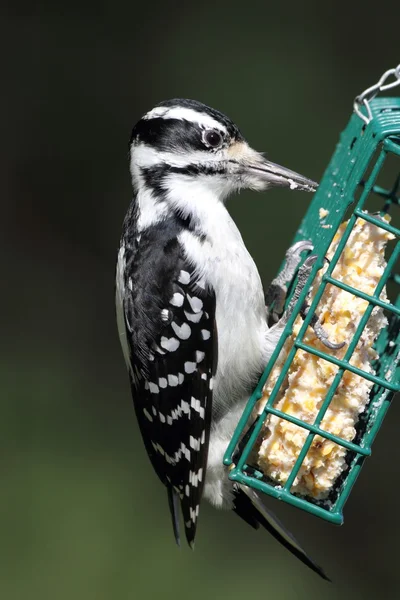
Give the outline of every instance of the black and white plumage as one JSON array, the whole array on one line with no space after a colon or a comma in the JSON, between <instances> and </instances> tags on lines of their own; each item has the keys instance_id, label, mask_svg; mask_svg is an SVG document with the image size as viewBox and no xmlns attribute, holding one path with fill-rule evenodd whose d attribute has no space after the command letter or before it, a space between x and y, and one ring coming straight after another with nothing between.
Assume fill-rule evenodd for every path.
<instances>
[{"instance_id":1,"label":"black and white plumage","mask_svg":"<svg viewBox=\"0 0 400 600\"><path fill-rule=\"evenodd\" d=\"M125 264L122 286L130 291L125 295L124 326L126 331L131 382L137 417L146 447L156 473L168 489L173 507L176 497L180 498L188 540L194 540L199 505L204 482L211 415L213 377L215 370L217 339L215 317L215 295L212 289L207 289L204 282L199 281L178 240L182 225L181 219L173 215L155 227L146 229L140 236L140 241L131 238L131 226L126 228L119 260ZM179 539L177 515L173 526Z\"/></svg>"},{"instance_id":2,"label":"black and white plumage","mask_svg":"<svg viewBox=\"0 0 400 600\"><path fill-rule=\"evenodd\" d=\"M268 329L263 287L256 267L223 203L229 194L242 188L261 190L274 185L312 191L316 184L297 174L268 161L249 147L238 129L225 115L196 101L178 99L161 103L142 118L133 129L130 146L133 199L124 222L117 267L116 294L118 329L129 373L135 409L144 443L156 473L167 488L175 535L179 542L179 504L182 510L187 540L192 545L195 537L200 501L203 496L216 507L233 509L252 526L262 524L315 571L323 573L267 510L254 490L232 484L223 465L223 455L248 399L274 349L284 325L280 322Z\"/></svg>"}]
</instances>

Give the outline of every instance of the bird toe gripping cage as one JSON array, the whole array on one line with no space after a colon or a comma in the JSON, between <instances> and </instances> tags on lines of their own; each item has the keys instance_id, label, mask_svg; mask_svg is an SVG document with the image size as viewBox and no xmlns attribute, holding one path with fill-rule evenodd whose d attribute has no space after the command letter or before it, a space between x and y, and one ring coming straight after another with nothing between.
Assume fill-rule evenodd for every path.
<instances>
[{"instance_id":1,"label":"bird toe gripping cage","mask_svg":"<svg viewBox=\"0 0 400 600\"><path fill-rule=\"evenodd\" d=\"M378 83L356 98L354 105L354 113L342 135L320 185L296 234L294 242L306 239L312 242L318 258L269 363L248 403L225 454L224 464L230 467L229 478L270 495L336 524L343 523L342 510L365 458L371 454L371 445L379 429L394 394L400 391L400 275L395 272L396 262L400 252L400 229L395 226L400 220L400 98L374 98L378 93L400 85L400 65L384 74ZM395 235L396 243L375 292L370 296L332 277L332 273L356 221L359 217ZM303 337L325 288L328 283L367 301L368 305L342 360L304 344ZM274 403L298 348L337 365L338 369L313 425L274 408ZM278 485L263 475L258 467L250 464L252 451L257 441L263 424L269 415L274 415L309 431L305 441L285 485ZM316 500L294 494L291 489L316 434L347 449L347 468L337 480L327 500ZM356 425L357 436L350 442L323 430L320 425L345 371L351 372L373 383L368 405ZM326 272L292 348L283 364L281 372L262 412L254 423L254 408L262 395L264 386L292 329L318 270L323 267L324 257L340 224L348 218L348 225ZM375 306L383 307L389 323L380 333L374 345L379 357L373 364L374 373L368 373L350 364L350 359L371 314ZM329 210L329 216L323 221L329 226L321 227L319 209ZM386 284L391 304L379 298ZM391 224L378 217L390 214ZM378 209L378 215L370 212L370 207ZM381 174L387 174L381 185Z\"/></svg>"}]
</instances>

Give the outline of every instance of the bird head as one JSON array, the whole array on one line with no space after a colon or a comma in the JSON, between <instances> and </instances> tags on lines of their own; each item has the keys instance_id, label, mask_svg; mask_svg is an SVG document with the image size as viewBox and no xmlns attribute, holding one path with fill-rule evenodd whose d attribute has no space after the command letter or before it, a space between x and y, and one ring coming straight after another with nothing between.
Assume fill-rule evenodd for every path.
<instances>
[{"instance_id":1,"label":"bird head","mask_svg":"<svg viewBox=\"0 0 400 600\"><path fill-rule=\"evenodd\" d=\"M235 124L222 113L194 100L176 99L162 102L143 116L133 129L130 144L132 182L135 191L149 194L159 202L174 202L179 197L191 198L192 203L201 202L207 195L222 203L231 193L245 188L261 191L273 186L308 191L315 191L317 187L316 183L293 171L269 161L260 153L251 148Z\"/></svg>"}]
</instances>

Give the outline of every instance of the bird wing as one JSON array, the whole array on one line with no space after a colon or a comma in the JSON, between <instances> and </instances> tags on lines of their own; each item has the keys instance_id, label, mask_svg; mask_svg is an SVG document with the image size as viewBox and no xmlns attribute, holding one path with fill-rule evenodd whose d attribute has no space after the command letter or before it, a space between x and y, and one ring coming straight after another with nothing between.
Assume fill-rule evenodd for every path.
<instances>
[{"instance_id":1,"label":"bird wing","mask_svg":"<svg viewBox=\"0 0 400 600\"><path fill-rule=\"evenodd\" d=\"M179 517L177 507L179 497L184 519L186 536L190 546L194 542L200 502L205 479L211 416L213 375L216 368L217 341L215 321L215 292L200 281L192 266L185 257L177 237L168 231L160 232L159 227L156 235L149 232L133 245L127 238L121 245L117 278L117 311L121 339L130 375L132 393L136 414L145 446L156 473L167 489L176 540L179 544Z\"/></svg>"}]
</instances>

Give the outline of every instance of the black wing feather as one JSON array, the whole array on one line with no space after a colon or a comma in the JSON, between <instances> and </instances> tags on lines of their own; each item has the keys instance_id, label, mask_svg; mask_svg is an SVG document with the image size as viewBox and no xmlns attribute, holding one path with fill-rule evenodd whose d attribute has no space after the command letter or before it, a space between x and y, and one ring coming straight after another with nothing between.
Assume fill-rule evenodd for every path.
<instances>
[{"instance_id":1,"label":"black wing feather","mask_svg":"<svg viewBox=\"0 0 400 600\"><path fill-rule=\"evenodd\" d=\"M213 290L200 281L193 267L186 258L178 238L179 226L174 222L165 222L163 226L148 230L133 242L132 235L125 234L122 241L124 248L124 277L123 308L129 353L129 365L134 405L144 443L154 468L162 483L167 486L175 536L179 540L175 496L180 498L187 540L192 545L194 540L206 469L212 402L212 379L216 366L215 295Z\"/></svg>"}]
</instances>

